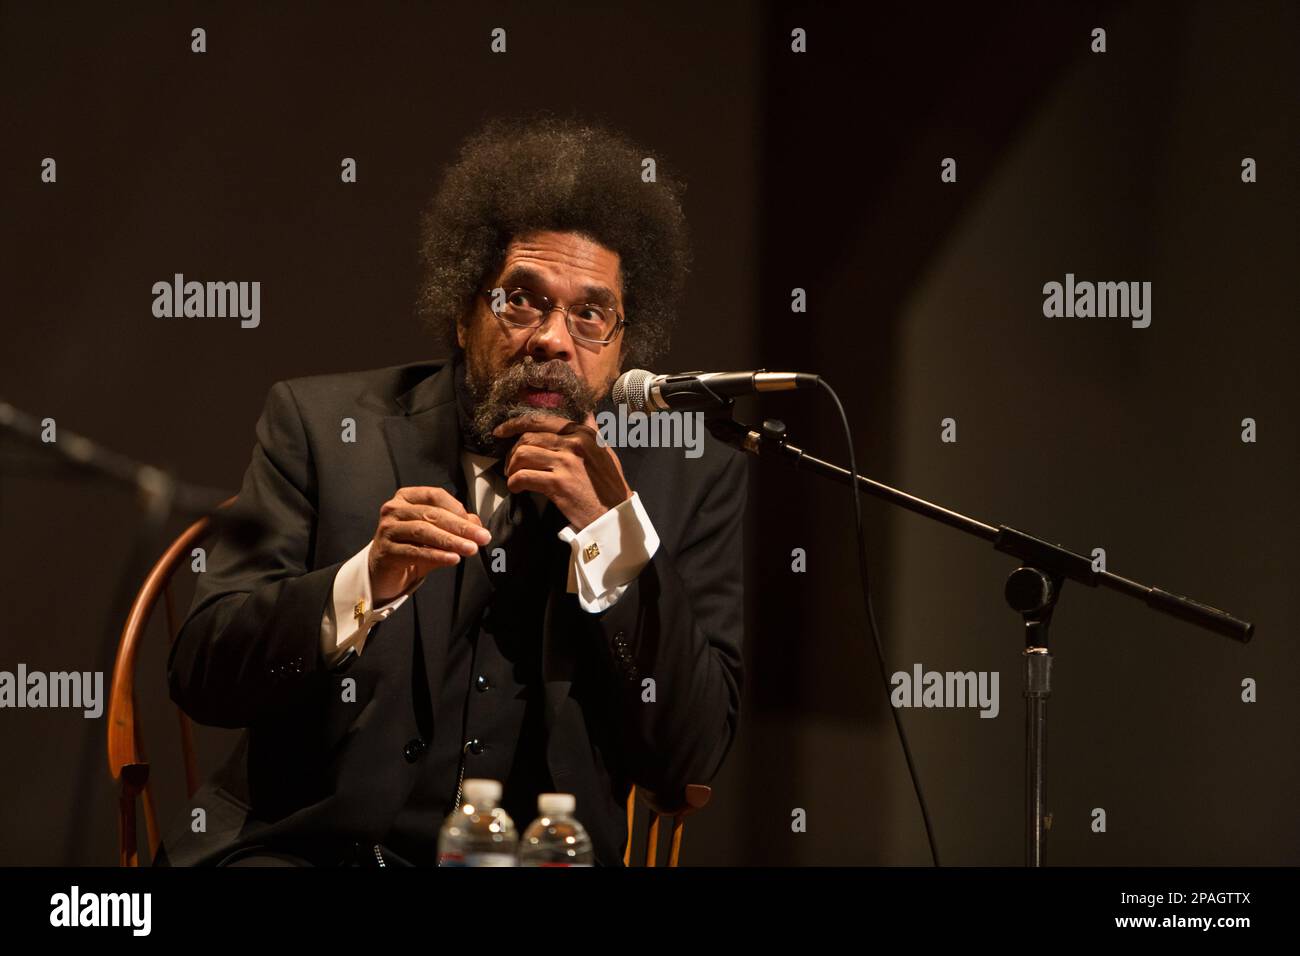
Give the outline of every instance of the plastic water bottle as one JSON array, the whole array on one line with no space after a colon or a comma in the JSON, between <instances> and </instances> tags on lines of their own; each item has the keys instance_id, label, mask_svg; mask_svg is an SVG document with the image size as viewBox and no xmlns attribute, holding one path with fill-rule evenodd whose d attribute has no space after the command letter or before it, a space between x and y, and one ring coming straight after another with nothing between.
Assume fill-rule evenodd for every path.
<instances>
[{"instance_id":1,"label":"plastic water bottle","mask_svg":"<svg viewBox=\"0 0 1300 956\"><path fill-rule=\"evenodd\" d=\"M517 866L518 837L514 823L499 803L503 787L499 781L473 778L463 781L463 804L449 816L441 828L438 841L438 866Z\"/></svg>"},{"instance_id":2,"label":"plastic water bottle","mask_svg":"<svg viewBox=\"0 0 1300 956\"><path fill-rule=\"evenodd\" d=\"M573 794L548 793L539 795L538 802L539 816L526 830L520 842L519 865L527 867L565 867L593 865L593 853L591 840L583 827L573 816L576 800Z\"/></svg>"}]
</instances>

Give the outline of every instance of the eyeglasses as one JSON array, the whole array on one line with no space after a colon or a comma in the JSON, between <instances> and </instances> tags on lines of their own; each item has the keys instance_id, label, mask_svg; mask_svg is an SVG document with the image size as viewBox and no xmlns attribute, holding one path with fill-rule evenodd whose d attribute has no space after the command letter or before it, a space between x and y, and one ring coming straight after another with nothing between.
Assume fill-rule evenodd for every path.
<instances>
[{"instance_id":1,"label":"eyeglasses","mask_svg":"<svg viewBox=\"0 0 1300 956\"><path fill-rule=\"evenodd\" d=\"M573 338L590 343L607 344L612 341L627 322L615 309L605 305L589 303L560 306L545 296L526 288L518 287L508 290L500 288L486 290L482 293L494 315L516 328L538 328L556 308L564 310L568 330Z\"/></svg>"}]
</instances>

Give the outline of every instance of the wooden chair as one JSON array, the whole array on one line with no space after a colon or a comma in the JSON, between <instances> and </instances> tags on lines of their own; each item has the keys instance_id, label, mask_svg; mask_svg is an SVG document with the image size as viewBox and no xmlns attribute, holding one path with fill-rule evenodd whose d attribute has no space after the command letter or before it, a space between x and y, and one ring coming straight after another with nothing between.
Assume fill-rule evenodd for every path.
<instances>
[{"instance_id":1,"label":"wooden chair","mask_svg":"<svg viewBox=\"0 0 1300 956\"><path fill-rule=\"evenodd\" d=\"M170 581L178 567L189 558L191 550L208 532L210 521L205 517L189 526L166 550L149 572L129 611L119 644L112 680L108 714L108 751L110 771L118 789L119 865L139 866L136 827L136 800L142 800L151 862L156 856L161 839L155 802L149 776L150 770L135 700L135 668L137 655L152 613L160 597L164 598L169 641L175 641L179 628ZM194 748L192 726L187 715L177 707L188 796L192 798L200 786Z\"/></svg>"},{"instance_id":2,"label":"wooden chair","mask_svg":"<svg viewBox=\"0 0 1300 956\"><path fill-rule=\"evenodd\" d=\"M148 574L131 607L120 641L112 679L108 715L108 750L110 771L118 789L119 865L139 866L136 824L136 801L143 803L150 862L156 857L161 839L156 806L149 777L150 769L135 700L135 663L147 626L160 597L164 600L169 641L175 641L179 628L171 586L172 576L209 531L210 519L203 518L190 525L166 550ZM642 792L642 800L648 807L644 866L656 867L660 819L671 818L672 824L667 866L677 867L686 817L707 805L712 792L708 786L691 784L668 802ZM191 723L186 714L177 707L188 798L193 798L200 785ZM623 865L630 865L638 789L632 786L627 801L627 842Z\"/></svg>"},{"instance_id":3,"label":"wooden chair","mask_svg":"<svg viewBox=\"0 0 1300 956\"><path fill-rule=\"evenodd\" d=\"M657 844L661 818L672 818L671 838L667 866L678 867L685 817L703 808L708 803L711 796L711 787L698 784L688 784L680 795L670 802L663 801L644 792L642 798L649 808L646 835L644 866L654 868L657 864ZM631 788L627 801L627 823L628 841L624 854L624 866L630 865L636 804L638 790L635 785Z\"/></svg>"}]
</instances>

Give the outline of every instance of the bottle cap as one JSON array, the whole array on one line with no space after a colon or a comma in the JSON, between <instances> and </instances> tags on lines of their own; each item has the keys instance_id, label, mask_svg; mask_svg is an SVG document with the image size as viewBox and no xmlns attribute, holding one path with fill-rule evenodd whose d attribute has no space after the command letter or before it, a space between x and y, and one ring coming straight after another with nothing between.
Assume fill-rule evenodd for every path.
<instances>
[{"instance_id":1,"label":"bottle cap","mask_svg":"<svg viewBox=\"0 0 1300 956\"><path fill-rule=\"evenodd\" d=\"M543 793L538 796L538 805L539 813L544 816L561 816L573 814L576 804L576 799L573 794L563 793Z\"/></svg>"},{"instance_id":2,"label":"bottle cap","mask_svg":"<svg viewBox=\"0 0 1300 956\"><path fill-rule=\"evenodd\" d=\"M499 781L487 779L471 778L463 781L463 792L464 802L477 806L481 803L499 803L502 791L502 785Z\"/></svg>"}]
</instances>

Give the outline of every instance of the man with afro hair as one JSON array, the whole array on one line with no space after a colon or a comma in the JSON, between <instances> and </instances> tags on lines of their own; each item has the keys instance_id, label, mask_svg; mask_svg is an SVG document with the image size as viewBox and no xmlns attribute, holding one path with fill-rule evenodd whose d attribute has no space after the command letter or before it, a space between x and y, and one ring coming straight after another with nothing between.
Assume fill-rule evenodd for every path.
<instances>
[{"instance_id":1,"label":"man with afro hair","mask_svg":"<svg viewBox=\"0 0 1300 956\"><path fill-rule=\"evenodd\" d=\"M447 358L364 372L287 380L271 387L231 526L265 528L259 540L218 536L168 664L172 698L198 722L246 730L233 756L179 818L156 862L174 865L434 865L441 821L461 804L465 778L501 780L504 807L521 829L533 817L539 793L572 793L599 865L621 865L626 841L626 797L634 784L668 802L716 775L736 736L742 680L742 527L747 471L741 455L709 439L697 458L672 448L607 447L598 441L594 421L622 369L648 363L665 350L691 262L680 185L662 174L643 176L644 152L613 131L543 115L491 123L466 141L421 218L419 313ZM342 420L355 423L354 441L339 440ZM205 832L190 826L196 807L205 809Z\"/></svg>"}]
</instances>

